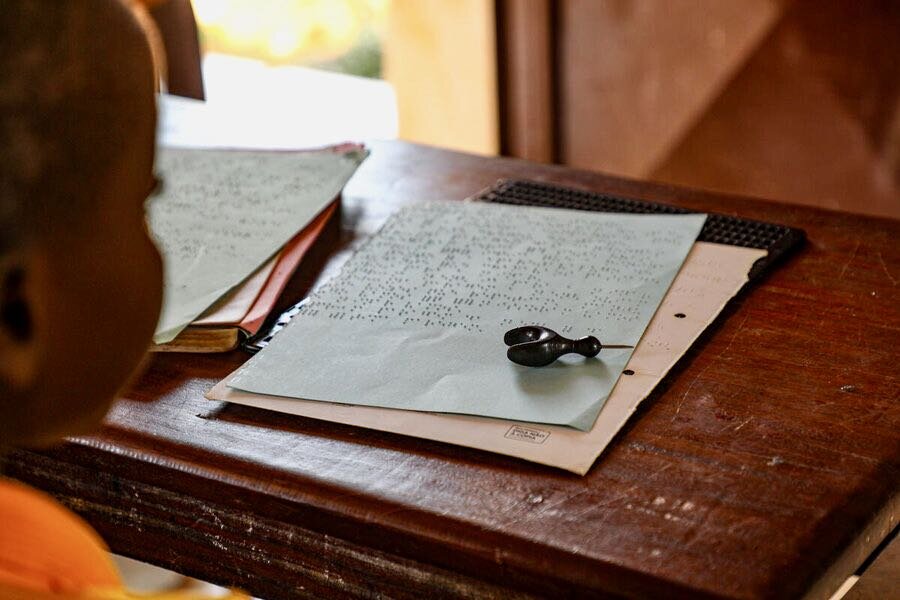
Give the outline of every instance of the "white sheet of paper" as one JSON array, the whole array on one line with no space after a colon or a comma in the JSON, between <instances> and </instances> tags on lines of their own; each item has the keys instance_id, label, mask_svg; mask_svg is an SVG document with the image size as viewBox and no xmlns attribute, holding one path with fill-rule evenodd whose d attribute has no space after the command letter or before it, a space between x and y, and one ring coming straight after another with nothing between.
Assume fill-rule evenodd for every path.
<instances>
[{"instance_id":1,"label":"white sheet of paper","mask_svg":"<svg viewBox=\"0 0 900 600\"><path fill-rule=\"evenodd\" d=\"M365 157L361 151L271 152L172 149L160 148L157 155L157 168L163 180L162 193L151 200L148 211L149 224L163 256L165 267L163 311L154 336L154 343L170 342L185 327L223 295L255 271L334 199Z\"/></svg>"},{"instance_id":2,"label":"white sheet of paper","mask_svg":"<svg viewBox=\"0 0 900 600\"><path fill-rule=\"evenodd\" d=\"M207 394L208 398L312 418L449 443L511 456L584 475L641 403L747 281L747 274L755 261L767 254L762 250L700 242L696 243L627 365L635 375L621 377L601 411L591 431L583 432L567 427L542 426L497 419L419 412L291 399L239 391L226 386L227 378L220 382ZM686 314L685 318L674 318L674 314Z\"/></svg>"},{"instance_id":3,"label":"white sheet of paper","mask_svg":"<svg viewBox=\"0 0 900 600\"><path fill-rule=\"evenodd\" d=\"M605 349L597 360L570 355L545 368L522 367L507 360L503 333L520 325L543 324L570 338L594 334L604 343L636 345L683 262L705 220L705 215L631 215L476 203L439 202L409 207L396 214L344 267L338 276L315 293L293 322L229 381L230 386L244 391L289 397L412 410L476 415L567 426L588 431L630 357L632 351Z\"/></svg>"}]
</instances>

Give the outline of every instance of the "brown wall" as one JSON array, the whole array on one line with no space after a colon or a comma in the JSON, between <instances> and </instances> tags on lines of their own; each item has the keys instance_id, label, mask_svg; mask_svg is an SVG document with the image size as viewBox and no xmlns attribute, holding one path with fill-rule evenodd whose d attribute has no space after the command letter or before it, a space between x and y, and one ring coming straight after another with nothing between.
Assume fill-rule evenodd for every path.
<instances>
[{"instance_id":1,"label":"brown wall","mask_svg":"<svg viewBox=\"0 0 900 600\"><path fill-rule=\"evenodd\" d=\"M814 2L810 0L603 0L502 0L498 3L502 133L500 146L509 154L624 175L859 212L900 217L900 3L880 0Z\"/></svg>"}]
</instances>

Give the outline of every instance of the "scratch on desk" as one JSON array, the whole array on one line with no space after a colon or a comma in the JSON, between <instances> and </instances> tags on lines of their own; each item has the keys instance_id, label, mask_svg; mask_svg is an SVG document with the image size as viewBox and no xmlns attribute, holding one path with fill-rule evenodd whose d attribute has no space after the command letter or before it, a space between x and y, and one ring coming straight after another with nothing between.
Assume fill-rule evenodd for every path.
<instances>
[{"instance_id":1,"label":"scratch on desk","mask_svg":"<svg viewBox=\"0 0 900 600\"><path fill-rule=\"evenodd\" d=\"M603 526L610 519L614 512L613 510L598 510L612 507L621 506L623 502L633 498L639 486L633 485L625 490L621 491L599 503L574 512L569 511L565 519L571 522L582 522L586 517L592 513L596 513L599 518L593 521L596 526ZM663 469L650 475L647 479L652 479L661 471L666 469ZM626 508L632 504L627 502L624 505Z\"/></svg>"},{"instance_id":2,"label":"scratch on desk","mask_svg":"<svg viewBox=\"0 0 900 600\"><path fill-rule=\"evenodd\" d=\"M737 426L734 429L735 432L738 431L746 425L751 421L752 421L754 417L750 416L745 420Z\"/></svg>"},{"instance_id":3,"label":"scratch on desk","mask_svg":"<svg viewBox=\"0 0 900 600\"><path fill-rule=\"evenodd\" d=\"M743 319L737 327L734 333L723 351L719 353L718 358L726 354L743 328L749 318L749 314L745 314Z\"/></svg>"},{"instance_id":4,"label":"scratch on desk","mask_svg":"<svg viewBox=\"0 0 900 600\"><path fill-rule=\"evenodd\" d=\"M851 255L845 264L844 264L839 276L838 279L842 279L846 271L855 258L861 244L861 242L857 241L853 251L852 251Z\"/></svg>"},{"instance_id":5,"label":"scratch on desk","mask_svg":"<svg viewBox=\"0 0 900 600\"><path fill-rule=\"evenodd\" d=\"M701 377L709 367L711 365L707 365L696 375L689 385L687 389L680 400L678 404L675 412L671 420L673 423L679 414L683 404L685 402L686 398L696 383Z\"/></svg>"},{"instance_id":6,"label":"scratch on desk","mask_svg":"<svg viewBox=\"0 0 900 600\"><path fill-rule=\"evenodd\" d=\"M553 516L559 513L556 507L570 502L574 499L579 497L589 492L589 488L582 488L573 494L564 497L555 495L555 490L536 490L528 493L523 501L529 510L520 512L521 504L516 504L510 507L509 511L518 511L517 514L510 519L503 522L504 526L509 527L527 519L532 519L537 514L544 516ZM534 502L535 498L540 498L540 502Z\"/></svg>"},{"instance_id":7,"label":"scratch on desk","mask_svg":"<svg viewBox=\"0 0 900 600\"><path fill-rule=\"evenodd\" d=\"M898 280L893 277L888 270L885 262L881 253L882 252L878 252L877 255L882 269L889 279L894 286L898 285Z\"/></svg>"}]
</instances>

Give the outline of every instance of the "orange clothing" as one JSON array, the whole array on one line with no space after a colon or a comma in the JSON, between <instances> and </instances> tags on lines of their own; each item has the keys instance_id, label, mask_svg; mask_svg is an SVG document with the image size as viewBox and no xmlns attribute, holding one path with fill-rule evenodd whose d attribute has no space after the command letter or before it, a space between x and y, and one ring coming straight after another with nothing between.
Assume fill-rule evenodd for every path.
<instances>
[{"instance_id":1,"label":"orange clothing","mask_svg":"<svg viewBox=\"0 0 900 600\"><path fill-rule=\"evenodd\" d=\"M172 593L152 596L132 595L125 590L105 545L98 535L81 519L48 496L21 484L6 480L0 480L0 598L12 600L74 599L91 600L121 600L139 598L162 600L189 600L197 596L181 593ZM235 594L233 600L247 597Z\"/></svg>"}]
</instances>

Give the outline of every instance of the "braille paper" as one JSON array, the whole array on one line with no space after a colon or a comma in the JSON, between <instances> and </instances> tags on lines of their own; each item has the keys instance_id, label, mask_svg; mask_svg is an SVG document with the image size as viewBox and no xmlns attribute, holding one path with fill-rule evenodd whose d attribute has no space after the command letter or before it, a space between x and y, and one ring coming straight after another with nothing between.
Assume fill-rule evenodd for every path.
<instances>
[{"instance_id":1,"label":"braille paper","mask_svg":"<svg viewBox=\"0 0 900 600\"><path fill-rule=\"evenodd\" d=\"M597 458L615 438L621 428L692 344L709 326L734 295L747 283L750 268L768 253L764 250L712 243L696 242L629 361L626 369L634 374L621 377L603 406L591 430L586 432L560 425L536 425L502 419L401 410L313 401L244 392L226 386L227 377L207 392L207 398L317 419L475 448L559 468L582 475L587 473Z\"/></svg>"},{"instance_id":2,"label":"braille paper","mask_svg":"<svg viewBox=\"0 0 900 600\"><path fill-rule=\"evenodd\" d=\"M317 291L293 322L226 383L234 389L260 394L400 409L475 415L567 426L588 431L631 356L631 350L603 350L596 359L568 356L545 368L528 368L507 361L503 333L510 328L528 324L544 325L570 337L594 335L607 344L637 344L705 222L705 215L629 215L470 203L441 202L410 207L398 213L350 259L337 277Z\"/></svg>"},{"instance_id":3,"label":"braille paper","mask_svg":"<svg viewBox=\"0 0 900 600\"><path fill-rule=\"evenodd\" d=\"M163 191L148 204L148 223L163 256L165 267L164 302L153 341L158 344L168 342L223 295L243 281L271 257L292 237L302 229L336 197L367 154L357 147L348 151L282 152L171 149L161 148L157 156L157 167L163 178Z\"/></svg>"}]
</instances>

